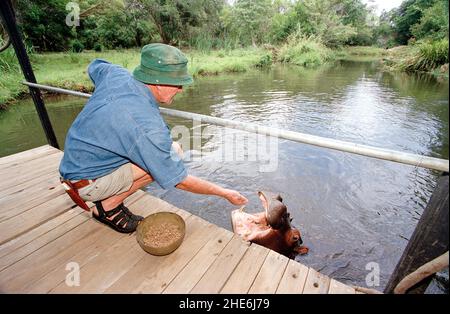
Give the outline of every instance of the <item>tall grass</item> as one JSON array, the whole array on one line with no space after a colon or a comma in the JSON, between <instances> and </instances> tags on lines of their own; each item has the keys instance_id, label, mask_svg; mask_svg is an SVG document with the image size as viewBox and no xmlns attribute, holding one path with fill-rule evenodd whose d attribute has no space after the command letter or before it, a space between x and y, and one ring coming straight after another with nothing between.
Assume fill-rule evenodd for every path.
<instances>
[{"instance_id":1,"label":"tall grass","mask_svg":"<svg viewBox=\"0 0 450 314\"><path fill-rule=\"evenodd\" d=\"M417 45L414 49L412 56L403 60L403 61L399 63L399 68L404 71L409 72L421 71L426 72L431 71L442 65L443 65L449 62L448 52L449 46L448 39L444 39L438 41L421 43Z\"/></svg>"},{"instance_id":2,"label":"tall grass","mask_svg":"<svg viewBox=\"0 0 450 314\"><path fill-rule=\"evenodd\" d=\"M214 50L223 50L230 51L236 49L241 48L240 42L238 37L234 36L212 37L209 33L205 32L207 33L202 33L192 37L187 43L188 48L200 52L205 53L209 53Z\"/></svg>"},{"instance_id":3,"label":"tall grass","mask_svg":"<svg viewBox=\"0 0 450 314\"><path fill-rule=\"evenodd\" d=\"M54 86L88 92L93 90L93 86L86 72L88 64L95 58L101 58L124 67L131 71L140 63L140 49L125 49L123 50L110 50L101 52L85 51L81 53L67 52L32 54L32 64L38 82ZM272 64L271 54L268 50L251 48L230 50L226 49L207 51L206 46L204 51L193 50L185 52L189 60L188 70L193 76L206 75L213 75L226 72L244 72L251 68L268 66ZM23 79L13 49L9 49L0 54L0 105L16 98L28 89L20 83Z\"/></svg>"},{"instance_id":4,"label":"tall grass","mask_svg":"<svg viewBox=\"0 0 450 314\"><path fill-rule=\"evenodd\" d=\"M17 72L20 68L13 48L11 46L0 54L0 71L3 73Z\"/></svg>"},{"instance_id":5,"label":"tall grass","mask_svg":"<svg viewBox=\"0 0 450 314\"><path fill-rule=\"evenodd\" d=\"M208 53L204 53L197 51L188 52L189 64L188 63L189 71L193 76L206 75L216 75L220 73L246 72L248 69L256 67L264 67L272 65L272 58L271 53L264 49L252 48L242 49L228 50L224 49L212 51Z\"/></svg>"},{"instance_id":6,"label":"tall grass","mask_svg":"<svg viewBox=\"0 0 450 314\"><path fill-rule=\"evenodd\" d=\"M316 67L334 59L335 57L331 49L327 48L319 39L312 37L305 37L297 32L289 36L287 41L280 49L278 53L278 60L282 62L290 63L306 67Z\"/></svg>"}]
</instances>

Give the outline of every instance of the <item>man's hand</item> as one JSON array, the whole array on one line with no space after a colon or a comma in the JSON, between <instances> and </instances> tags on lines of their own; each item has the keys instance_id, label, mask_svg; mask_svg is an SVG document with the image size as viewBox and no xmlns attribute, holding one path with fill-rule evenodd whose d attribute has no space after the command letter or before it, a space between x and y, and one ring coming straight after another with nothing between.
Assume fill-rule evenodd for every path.
<instances>
[{"instance_id":1,"label":"man's hand","mask_svg":"<svg viewBox=\"0 0 450 314\"><path fill-rule=\"evenodd\" d=\"M243 196L238 192L234 190L226 189L225 192L224 196L228 201L234 205L245 205L248 201L248 199Z\"/></svg>"}]
</instances>

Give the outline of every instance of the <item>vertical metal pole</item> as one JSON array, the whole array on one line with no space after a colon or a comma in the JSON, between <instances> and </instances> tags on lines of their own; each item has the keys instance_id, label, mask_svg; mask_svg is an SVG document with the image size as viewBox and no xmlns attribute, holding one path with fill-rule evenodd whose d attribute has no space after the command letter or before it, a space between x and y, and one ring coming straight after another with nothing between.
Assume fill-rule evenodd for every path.
<instances>
[{"instance_id":1,"label":"vertical metal pole","mask_svg":"<svg viewBox=\"0 0 450 314\"><path fill-rule=\"evenodd\" d=\"M384 293L393 293L395 287L403 278L417 269L421 266L448 251L449 247L449 178L448 173L445 173L439 178L437 186L414 231L385 289ZM407 293L417 294L424 293L432 278L428 277L410 289Z\"/></svg>"},{"instance_id":2,"label":"vertical metal pole","mask_svg":"<svg viewBox=\"0 0 450 314\"><path fill-rule=\"evenodd\" d=\"M30 82L36 83L35 75L33 71L24 45L20 33L17 28L15 16L13 12L13 8L10 0L0 0L0 12L3 18L5 25L4 25L8 33L12 43L23 73L26 80ZM48 143L55 148L59 148L59 146L42 97L40 90L36 88L29 87L30 92L47 139Z\"/></svg>"}]
</instances>

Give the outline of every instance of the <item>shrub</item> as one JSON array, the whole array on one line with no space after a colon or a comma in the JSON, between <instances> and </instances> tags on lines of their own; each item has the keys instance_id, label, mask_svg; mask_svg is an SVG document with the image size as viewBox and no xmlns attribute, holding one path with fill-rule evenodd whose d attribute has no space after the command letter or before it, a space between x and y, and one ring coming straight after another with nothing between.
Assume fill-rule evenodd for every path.
<instances>
[{"instance_id":1,"label":"shrub","mask_svg":"<svg viewBox=\"0 0 450 314\"><path fill-rule=\"evenodd\" d=\"M324 63L333 59L333 55L331 52L331 50L321 43L317 38L311 37L304 37L296 35L297 36L290 36L285 44L281 47L278 55L281 62L285 62L307 67L313 67L318 66Z\"/></svg>"},{"instance_id":2,"label":"shrub","mask_svg":"<svg viewBox=\"0 0 450 314\"><path fill-rule=\"evenodd\" d=\"M78 40L74 40L73 42L72 40L71 46L71 50L74 52L80 53L81 52L84 50L84 45Z\"/></svg>"},{"instance_id":3,"label":"shrub","mask_svg":"<svg viewBox=\"0 0 450 314\"><path fill-rule=\"evenodd\" d=\"M257 67L266 67L271 65L272 63L272 57L270 53L266 53L259 59L255 65Z\"/></svg>"},{"instance_id":4,"label":"shrub","mask_svg":"<svg viewBox=\"0 0 450 314\"><path fill-rule=\"evenodd\" d=\"M101 43L97 43L99 42L95 43L93 47L94 51L101 52L103 49L103 45L102 47Z\"/></svg>"},{"instance_id":5,"label":"shrub","mask_svg":"<svg viewBox=\"0 0 450 314\"><path fill-rule=\"evenodd\" d=\"M403 70L408 72L421 71L430 71L444 64L448 63L448 54L449 44L448 39L444 39L438 41L430 42L426 43L424 42L417 45L417 49L413 56L407 59L400 63L399 67Z\"/></svg>"}]
</instances>

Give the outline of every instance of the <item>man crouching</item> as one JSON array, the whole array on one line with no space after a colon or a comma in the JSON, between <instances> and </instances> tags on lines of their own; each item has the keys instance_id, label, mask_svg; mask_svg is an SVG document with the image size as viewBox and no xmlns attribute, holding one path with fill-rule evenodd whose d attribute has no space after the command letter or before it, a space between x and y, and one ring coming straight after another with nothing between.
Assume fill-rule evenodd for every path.
<instances>
[{"instance_id":1,"label":"man crouching","mask_svg":"<svg viewBox=\"0 0 450 314\"><path fill-rule=\"evenodd\" d=\"M62 182L72 199L79 205L88 210L85 200L94 202L93 213L94 218L120 232L129 233L134 231L143 217L133 214L124 205L124 200L139 189L155 181L164 189L177 188L194 193L221 196L234 205L244 205L248 200L236 191L223 188L215 184L188 174L181 158L173 158L173 153L181 151L170 138L170 131L160 113L159 104L171 104L176 94L182 92L183 86L193 83L193 79L187 72L187 58L178 48L162 44L150 44L143 47L141 54L141 62L131 75L126 69L100 59L95 60L88 66L88 73L95 86L95 91L68 131L65 143L64 155L59 168Z\"/></svg>"}]
</instances>

